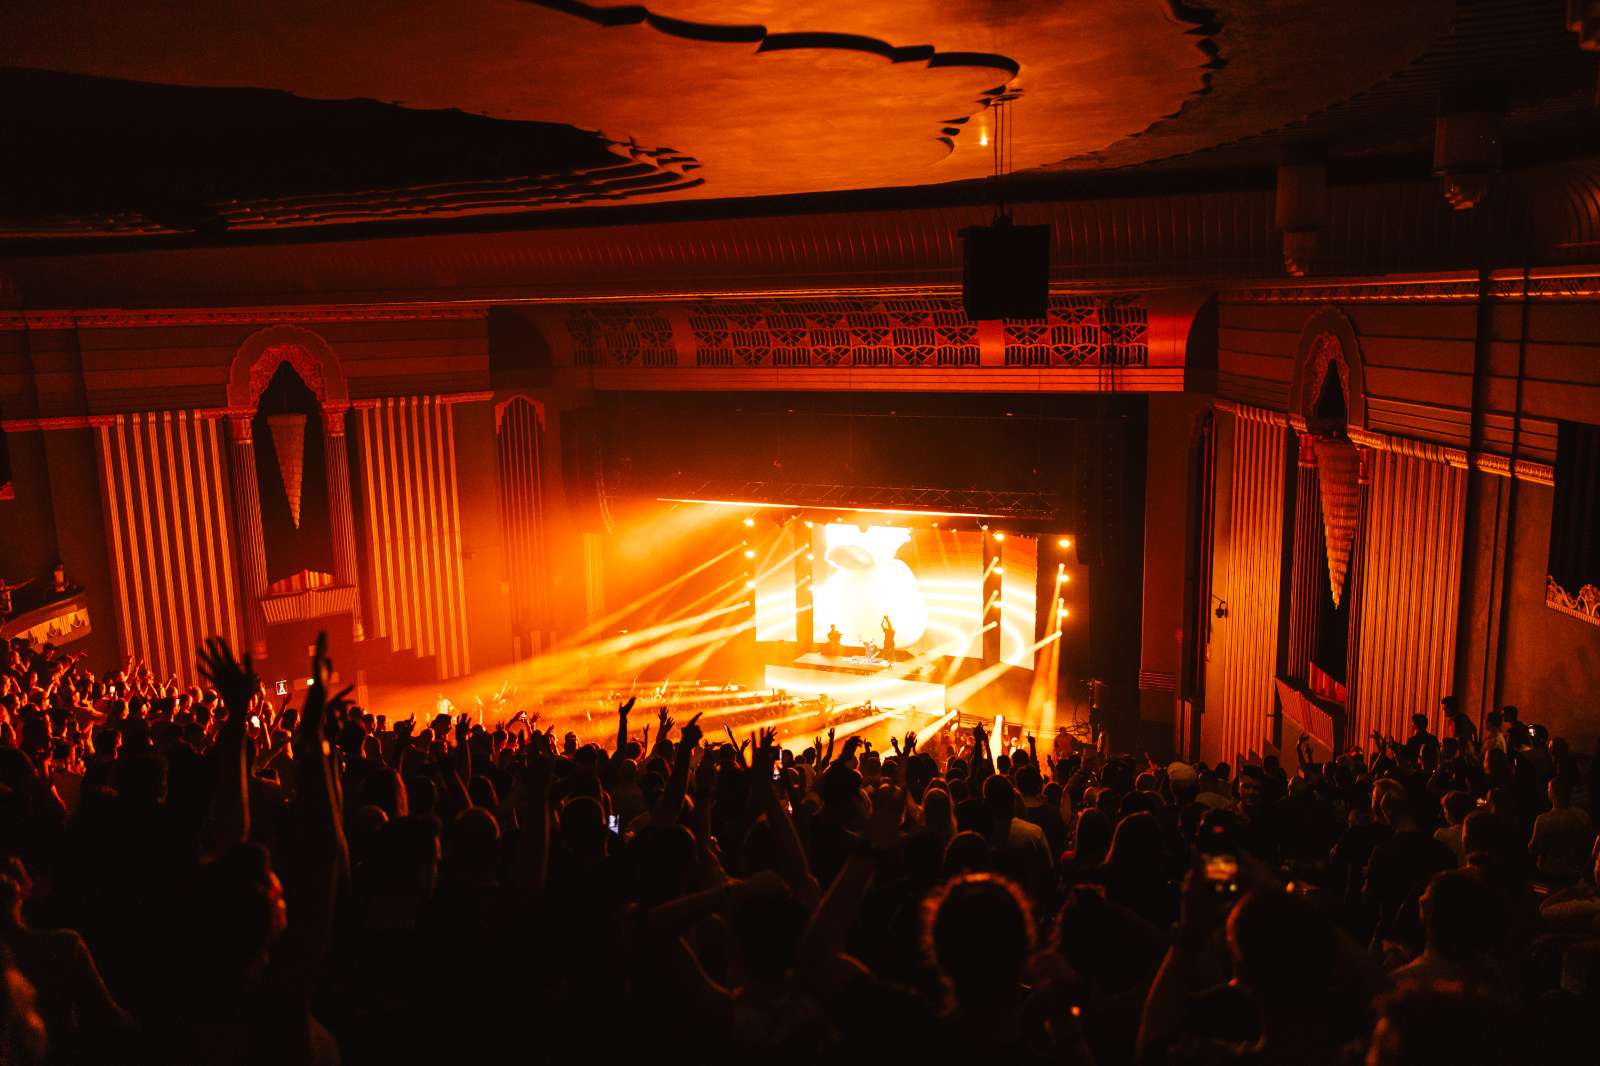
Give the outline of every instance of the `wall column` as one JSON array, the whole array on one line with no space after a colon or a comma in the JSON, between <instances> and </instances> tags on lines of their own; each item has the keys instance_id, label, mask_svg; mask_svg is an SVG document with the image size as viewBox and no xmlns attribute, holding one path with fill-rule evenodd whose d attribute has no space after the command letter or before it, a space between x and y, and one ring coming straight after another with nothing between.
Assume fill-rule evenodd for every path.
<instances>
[{"instance_id":1,"label":"wall column","mask_svg":"<svg viewBox=\"0 0 1600 1066\"><path fill-rule=\"evenodd\" d=\"M234 516L238 540L246 640L250 654L259 660L264 659L267 651L266 626L262 603L267 586L264 540L251 415L234 413L229 420L231 431L230 463L234 492Z\"/></svg>"},{"instance_id":2,"label":"wall column","mask_svg":"<svg viewBox=\"0 0 1600 1066\"><path fill-rule=\"evenodd\" d=\"M349 406L339 404L324 406L323 415L325 435L325 465L328 488L329 513L334 552L335 574L340 583L356 589L352 610L353 639L360 641L365 639L361 610L359 576L344 418Z\"/></svg>"},{"instance_id":3,"label":"wall column","mask_svg":"<svg viewBox=\"0 0 1600 1066\"><path fill-rule=\"evenodd\" d=\"M1286 673L1294 681L1305 683L1309 676L1309 666L1315 647L1318 595L1319 555L1325 552L1321 534L1320 488L1314 438L1308 433L1302 431L1298 436L1298 451L1292 557L1291 588Z\"/></svg>"}]
</instances>

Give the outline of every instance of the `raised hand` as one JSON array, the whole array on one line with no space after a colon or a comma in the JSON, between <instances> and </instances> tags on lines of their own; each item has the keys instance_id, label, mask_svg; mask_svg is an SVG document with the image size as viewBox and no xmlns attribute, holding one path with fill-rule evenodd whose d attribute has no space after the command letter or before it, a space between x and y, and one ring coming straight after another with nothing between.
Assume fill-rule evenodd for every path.
<instances>
[{"instance_id":1,"label":"raised hand","mask_svg":"<svg viewBox=\"0 0 1600 1066\"><path fill-rule=\"evenodd\" d=\"M915 731L909 731L905 734L904 741L904 751L906 755L913 754L916 750L918 739Z\"/></svg>"},{"instance_id":2,"label":"raised hand","mask_svg":"<svg viewBox=\"0 0 1600 1066\"><path fill-rule=\"evenodd\" d=\"M637 697L633 696L623 703L619 705L617 711L618 717L625 720L633 709L636 703Z\"/></svg>"},{"instance_id":3,"label":"raised hand","mask_svg":"<svg viewBox=\"0 0 1600 1066\"><path fill-rule=\"evenodd\" d=\"M208 638L198 655L201 675L221 696L230 716L238 718L242 722L260 682L247 653L242 661L235 657L228 643L220 637Z\"/></svg>"},{"instance_id":4,"label":"raised hand","mask_svg":"<svg viewBox=\"0 0 1600 1066\"><path fill-rule=\"evenodd\" d=\"M698 724L700 713L696 713L682 728L680 732L680 742L687 747L692 748L699 743L703 735L703 731Z\"/></svg>"},{"instance_id":5,"label":"raised hand","mask_svg":"<svg viewBox=\"0 0 1600 1066\"><path fill-rule=\"evenodd\" d=\"M760 751L776 750L776 741L777 731L776 727L768 727L760 730L758 736L758 745Z\"/></svg>"},{"instance_id":6,"label":"raised hand","mask_svg":"<svg viewBox=\"0 0 1600 1066\"><path fill-rule=\"evenodd\" d=\"M407 742L412 738L416 723L414 714L407 718L395 721L393 725L393 732L400 741Z\"/></svg>"},{"instance_id":7,"label":"raised hand","mask_svg":"<svg viewBox=\"0 0 1600 1066\"><path fill-rule=\"evenodd\" d=\"M330 697L328 686L332 674L331 663L326 652L326 633L319 633L311 660L311 681L298 725L298 731L302 736L314 741L319 741L327 734L327 718L330 713L340 713L350 702L345 698L352 689L348 686L335 697Z\"/></svg>"}]
</instances>

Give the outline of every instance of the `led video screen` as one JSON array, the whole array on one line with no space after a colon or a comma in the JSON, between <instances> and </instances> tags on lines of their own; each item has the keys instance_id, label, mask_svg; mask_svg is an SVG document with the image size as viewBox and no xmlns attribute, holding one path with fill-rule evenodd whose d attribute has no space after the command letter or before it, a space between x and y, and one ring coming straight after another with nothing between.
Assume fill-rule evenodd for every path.
<instances>
[{"instance_id":1,"label":"led video screen","mask_svg":"<svg viewBox=\"0 0 1600 1066\"><path fill-rule=\"evenodd\" d=\"M876 526L863 528L843 523L828 523L813 529L812 566L813 632L816 643L826 644L830 629L836 629L843 647L884 646L884 620L893 627L895 650L902 655L982 656L983 578L985 568L982 532Z\"/></svg>"}]
</instances>

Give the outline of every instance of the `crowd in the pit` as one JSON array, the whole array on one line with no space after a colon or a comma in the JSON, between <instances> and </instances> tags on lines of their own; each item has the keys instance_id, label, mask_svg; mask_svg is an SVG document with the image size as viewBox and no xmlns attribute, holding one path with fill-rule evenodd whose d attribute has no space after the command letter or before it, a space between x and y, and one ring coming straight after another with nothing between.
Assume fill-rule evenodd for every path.
<instances>
[{"instance_id":1,"label":"crowd in the pit","mask_svg":"<svg viewBox=\"0 0 1600 1066\"><path fill-rule=\"evenodd\" d=\"M137 665L99 677L73 656L13 643L0 668L0 1063L740 1062L1451 1064L1596 1061L1600 992L1600 902L1593 811L1596 766L1509 709L1477 727L1446 704L1437 736L1420 715L1413 733L1320 763L1302 743L1291 774L1275 760L1206 766L1026 745L996 753L980 727L966 744L907 735L875 751L857 733L785 748L770 730L746 737L670 709L622 704L607 743L585 745L537 720L485 727L465 717L386 721L355 707L320 653L298 701L275 697L224 644L200 650L204 687L181 689Z\"/></svg>"}]
</instances>

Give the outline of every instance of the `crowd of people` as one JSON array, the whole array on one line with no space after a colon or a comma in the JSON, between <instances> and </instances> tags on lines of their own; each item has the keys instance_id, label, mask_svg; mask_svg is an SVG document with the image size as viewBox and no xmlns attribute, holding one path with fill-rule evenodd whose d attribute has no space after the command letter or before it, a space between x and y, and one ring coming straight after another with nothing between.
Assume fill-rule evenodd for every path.
<instances>
[{"instance_id":1,"label":"crowd of people","mask_svg":"<svg viewBox=\"0 0 1600 1066\"><path fill-rule=\"evenodd\" d=\"M853 734L786 748L771 730L715 738L688 709L620 704L613 738L587 744L532 715L488 728L463 715L389 721L356 707L319 646L300 705L267 692L248 662L215 640L198 653L205 686L181 689L137 664L99 676L74 656L13 642L0 663L0 1062L254 1063L723 1060L1089 1063L1510 1063L1593 1057L1600 996L1600 855L1591 818L1597 766L1510 709L1475 727L1447 707L1440 738L1423 715L1405 741L1383 738L1319 764L1307 743L1289 768L1270 757L1235 767L1020 746L997 752L979 726L968 744L907 734L879 752Z\"/></svg>"}]
</instances>

